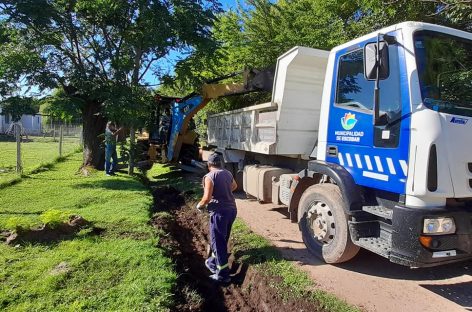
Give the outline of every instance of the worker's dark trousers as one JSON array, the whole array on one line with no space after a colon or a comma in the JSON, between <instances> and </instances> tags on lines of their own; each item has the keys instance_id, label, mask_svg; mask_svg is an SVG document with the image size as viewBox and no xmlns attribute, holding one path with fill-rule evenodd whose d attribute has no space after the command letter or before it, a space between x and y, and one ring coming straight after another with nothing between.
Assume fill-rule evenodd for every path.
<instances>
[{"instance_id":1,"label":"worker's dark trousers","mask_svg":"<svg viewBox=\"0 0 472 312\"><path fill-rule=\"evenodd\" d=\"M227 247L232 225L236 217L237 211L233 208L225 208L221 209L216 209L210 213L210 234L212 255L208 261L208 265L220 276L224 278L229 277L228 256Z\"/></svg>"}]
</instances>

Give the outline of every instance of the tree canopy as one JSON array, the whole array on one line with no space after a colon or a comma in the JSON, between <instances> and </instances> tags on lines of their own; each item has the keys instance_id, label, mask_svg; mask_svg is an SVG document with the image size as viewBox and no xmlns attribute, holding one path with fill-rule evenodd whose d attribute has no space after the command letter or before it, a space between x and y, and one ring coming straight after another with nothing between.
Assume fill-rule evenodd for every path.
<instances>
[{"instance_id":1,"label":"tree canopy","mask_svg":"<svg viewBox=\"0 0 472 312\"><path fill-rule=\"evenodd\" d=\"M15 91L12 85L22 79L28 84L37 85L42 89L58 87L62 88L66 96L82 100L77 102L82 115L84 126L84 165L96 165L100 163L97 134L103 130L106 117L113 118L118 122L133 127L139 120L137 110L141 110L143 95L149 92L145 77L152 72L158 76L162 75L162 69L159 62L165 59L172 50L190 53L195 50L212 45L211 28L216 13L220 12L219 3L215 0L165 0L160 1L142 0L0 0L0 12L4 18L0 34L2 41L2 49L6 55L0 55L0 71L11 74L2 77L2 85L6 88L4 94L11 94ZM10 65L23 64L29 65L24 70L19 66ZM32 61L26 63L21 59L26 57Z\"/></svg>"},{"instance_id":2,"label":"tree canopy","mask_svg":"<svg viewBox=\"0 0 472 312\"><path fill-rule=\"evenodd\" d=\"M471 19L454 19L461 11L463 15L472 14L472 6L458 0L431 1L421 0L398 0L389 2L374 0L358 0L354 1L340 0L280 0L276 1L264 0L246 0L247 7L243 7L220 14L212 32L218 45L210 49L202 50L177 65L175 78L180 85L184 81L195 86L207 79L248 68L261 68L274 65L278 56L294 46L304 46L327 50L380 28L404 21L421 21L435 23L466 30Z\"/></svg>"},{"instance_id":3,"label":"tree canopy","mask_svg":"<svg viewBox=\"0 0 472 312\"><path fill-rule=\"evenodd\" d=\"M275 65L278 56L295 46L304 46L328 50L350 40L386 26L405 21L420 21L434 23L470 31L472 26L472 2L457 0L396 0L392 1L366 0L349 1L345 0L246 0L244 5L220 14L213 28L213 35L217 43L213 48L201 50L177 64L174 78L166 80L176 90L199 90L202 83L206 80L242 70L246 68L264 68ZM205 129L203 120L207 113L239 108L270 99L270 95L247 95L213 101L197 115L197 127L201 128L202 136ZM187 89L180 87L187 85Z\"/></svg>"}]
</instances>

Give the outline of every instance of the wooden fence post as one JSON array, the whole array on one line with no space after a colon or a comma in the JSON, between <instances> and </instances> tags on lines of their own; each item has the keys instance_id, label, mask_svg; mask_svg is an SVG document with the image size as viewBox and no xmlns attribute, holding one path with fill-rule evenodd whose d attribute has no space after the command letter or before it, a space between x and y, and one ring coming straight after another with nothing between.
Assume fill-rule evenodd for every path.
<instances>
[{"instance_id":1,"label":"wooden fence post","mask_svg":"<svg viewBox=\"0 0 472 312\"><path fill-rule=\"evenodd\" d=\"M14 124L14 125L16 141L17 145L17 149L16 166L16 172L19 174L23 173L22 172L21 154L21 129L19 124L17 123Z\"/></svg>"},{"instance_id":2,"label":"wooden fence post","mask_svg":"<svg viewBox=\"0 0 472 312\"><path fill-rule=\"evenodd\" d=\"M60 127L60 131L59 144L59 157L62 157L63 137L63 126L61 123Z\"/></svg>"}]
</instances>

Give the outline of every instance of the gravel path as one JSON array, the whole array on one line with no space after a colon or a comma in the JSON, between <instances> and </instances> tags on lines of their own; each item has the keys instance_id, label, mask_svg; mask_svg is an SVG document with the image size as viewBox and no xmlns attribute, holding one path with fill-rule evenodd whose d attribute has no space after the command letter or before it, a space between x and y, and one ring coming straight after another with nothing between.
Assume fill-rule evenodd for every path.
<instances>
[{"instance_id":1,"label":"gravel path","mask_svg":"<svg viewBox=\"0 0 472 312\"><path fill-rule=\"evenodd\" d=\"M276 246L280 249L285 258L294 261L314 279L320 287L334 294L350 303L361 307L368 311L422 311L435 312L472 311L472 262L468 262L426 269L412 269L391 263L384 258L363 250L350 262L337 266L325 264L310 254L303 243L298 229L298 225L289 221L286 208L268 204L260 204L254 200L249 200L241 196L237 200L238 214L251 228L255 232L268 238Z\"/></svg>"}]
</instances>

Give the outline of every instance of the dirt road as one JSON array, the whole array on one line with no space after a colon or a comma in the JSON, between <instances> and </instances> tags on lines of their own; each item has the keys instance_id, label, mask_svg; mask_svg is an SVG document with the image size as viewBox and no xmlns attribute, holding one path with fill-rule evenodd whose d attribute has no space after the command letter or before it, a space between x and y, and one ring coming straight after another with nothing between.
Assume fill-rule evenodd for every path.
<instances>
[{"instance_id":1,"label":"dirt road","mask_svg":"<svg viewBox=\"0 0 472 312\"><path fill-rule=\"evenodd\" d=\"M278 247L286 259L294 261L312 277L320 287L334 294L352 304L362 307L368 311L380 311L384 312L393 311L422 311L435 312L472 311L472 262L468 262L440 267L424 269L412 269L391 263L387 260L370 252L362 250L353 261L340 265L327 265L308 253L302 241L297 224L291 223L288 219L287 209L269 204L260 204L254 200L248 200L242 196L237 200L238 214L251 228L255 232L271 240L274 245Z\"/></svg>"}]
</instances>

